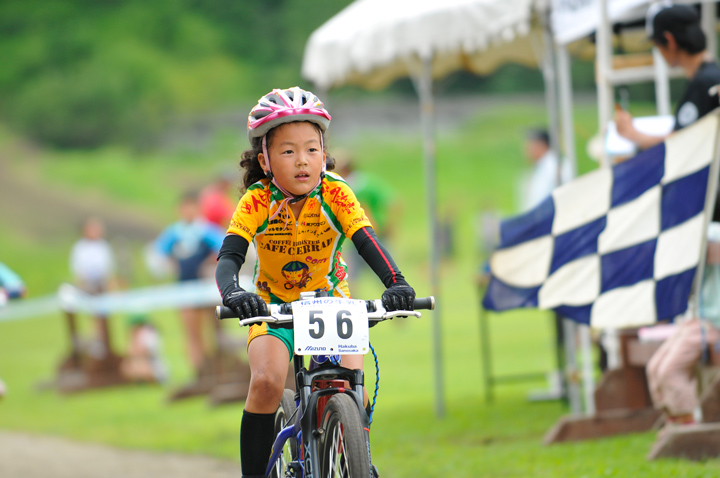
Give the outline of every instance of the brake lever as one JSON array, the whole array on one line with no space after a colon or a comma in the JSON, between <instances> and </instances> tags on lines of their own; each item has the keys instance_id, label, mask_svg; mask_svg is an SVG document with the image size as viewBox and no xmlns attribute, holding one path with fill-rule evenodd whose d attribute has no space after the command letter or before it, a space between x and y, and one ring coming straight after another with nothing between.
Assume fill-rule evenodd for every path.
<instances>
[{"instance_id":1,"label":"brake lever","mask_svg":"<svg viewBox=\"0 0 720 478\"><path fill-rule=\"evenodd\" d=\"M287 322L287 320L281 320L276 317L272 316L257 316L246 319L239 320L239 326L245 326L264 322L276 324Z\"/></svg>"},{"instance_id":2,"label":"brake lever","mask_svg":"<svg viewBox=\"0 0 720 478\"><path fill-rule=\"evenodd\" d=\"M412 316L413 317L419 318L423 315L418 311L393 311L389 312L387 311L382 315L383 319L391 319L397 317L408 317Z\"/></svg>"}]
</instances>

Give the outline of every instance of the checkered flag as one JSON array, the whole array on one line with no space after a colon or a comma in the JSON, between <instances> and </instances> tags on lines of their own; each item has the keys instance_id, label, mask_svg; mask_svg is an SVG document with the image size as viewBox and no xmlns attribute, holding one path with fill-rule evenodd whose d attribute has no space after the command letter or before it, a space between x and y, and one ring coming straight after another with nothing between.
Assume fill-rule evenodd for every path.
<instances>
[{"instance_id":1,"label":"checkered flag","mask_svg":"<svg viewBox=\"0 0 720 478\"><path fill-rule=\"evenodd\" d=\"M563 316L594 327L620 328L651 324L664 319L672 319L686 310L696 271L700 262L706 225L706 196L712 169L716 176L718 115L717 109L693 125L674 134L662 143L610 168L598 169L556 189L543 203L526 214L503 221L500 228L500 245L490 258L491 278L483 302L485 309L497 311L524 307L554 310Z\"/></svg>"}]
</instances>

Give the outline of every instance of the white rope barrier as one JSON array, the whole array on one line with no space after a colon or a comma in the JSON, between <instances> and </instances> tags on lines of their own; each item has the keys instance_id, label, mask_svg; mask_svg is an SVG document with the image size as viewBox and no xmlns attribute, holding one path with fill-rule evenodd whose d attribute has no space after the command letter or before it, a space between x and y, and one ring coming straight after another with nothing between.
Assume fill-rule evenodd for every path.
<instances>
[{"instance_id":1,"label":"white rope barrier","mask_svg":"<svg viewBox=\"0 0 720 478\"><path fill-rule=\"evenodd\" d=\"M107 315L115 313L145 313L153 310L212 306L221 305L221 297L213 278L193 281L178 282L128 290L110 292L99 295L90 295L70 284L61 284L57 294L32 299L13 301L0 308L0 322L10 321L38 317L60 311L87 313L93 315ZM251 278L240 276L240 286L248 290L255 290Z\"/></svg>"}]
</instances>

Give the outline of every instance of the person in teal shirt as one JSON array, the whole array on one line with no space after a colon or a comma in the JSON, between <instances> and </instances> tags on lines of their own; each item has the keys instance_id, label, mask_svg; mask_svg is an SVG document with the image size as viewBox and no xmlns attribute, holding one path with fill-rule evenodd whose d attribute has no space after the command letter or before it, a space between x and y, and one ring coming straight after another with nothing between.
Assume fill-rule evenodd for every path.
<instances>
[{"instance_id":1,"label":"person in teal shirt","mask_svg":"<svg viewBox=\"0 0 720 478\"><path fill-rule=\"evenodd\" d=\"M20 276L12 270L6 265L0 262L0 296L0 305L3 301L3 297L6 300L19 298L24 296L26 292L26 288L24 283Z\"/></svg>"}]
</instances>

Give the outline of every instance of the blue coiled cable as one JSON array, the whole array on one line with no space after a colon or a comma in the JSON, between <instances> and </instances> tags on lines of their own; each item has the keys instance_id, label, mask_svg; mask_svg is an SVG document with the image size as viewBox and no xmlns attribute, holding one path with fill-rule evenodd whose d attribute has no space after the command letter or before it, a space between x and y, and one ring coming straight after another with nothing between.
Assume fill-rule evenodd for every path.
<instances>
[{"instance_id":1,"label":"blue coiled cable","mask_svg":"<svg viewBox=\"0 0 720 478\"><path fill-rule=\"evenodd\" d=\"M376 402L379 388L379 364L377 355L371 343L369 343L370 348L374 357L376 373L376 378L375 389L369 416L369 420L368 429L372 423L374 412Z\"/></svg>"}]
</instances>

